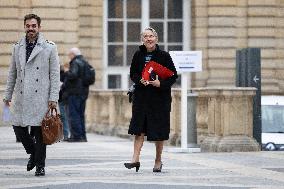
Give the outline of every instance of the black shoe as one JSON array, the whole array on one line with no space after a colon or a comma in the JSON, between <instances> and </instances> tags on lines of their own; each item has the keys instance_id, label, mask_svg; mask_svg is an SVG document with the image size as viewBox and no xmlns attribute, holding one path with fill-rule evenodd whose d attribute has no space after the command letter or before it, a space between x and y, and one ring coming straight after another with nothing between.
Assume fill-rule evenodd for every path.
<instances>
[{"instance_id":1,"label":"black shoe","mask_svg":"<svg viewBox=\"0 0 284 189\"><path fill-rule=\"evenodd\" d=\"M37 167L36 169L35 176L45 176L45 171L44 167Z\"/></svg>"},{"instance_id":2,"label":"black shoe","mask_svg":"<svg viewBox=\"0 0 284 189\"><path fill-rule=\"evenodd\" d=\"M34 157L34 155L30 155L30 156L27 166L27 171L31 171L35 166Z\"/></svg>"},{"instance_id":3,"label":"black shoe","mask_svg":"<svg viewBox=\"0 0 284 189\"><path fill-rule=\"evenodd\" d=\"M75 138L70 138L66 141L69 142L87 142L87 139L83 138L77 138L79 139Z\"/></svg>"},{"instance_id":4,"label":"black shoe","mask_svg":"<svg viewBox=\"0 0 284 189\"><path fill-rule=\"evenodd\" d=\"M70 139L68 137L64 137L62 141L68 141Z\"/></svg>"},{"instance_id":5,"label":"black shoe","mask_svg":"<svg viewBox=\"0 0 284 189\"><path fill-rule=\"evenodd\" d=\"M134 163L124 163L124 166L129 169L131 169L135 167L136 168L136 172L138 172L140 167L140 162L136 162Z\"/></svg>"},{"instance_id":6,"label":"black shoe","mask_svg":"<svg viewBox=\"0 0 284 189\"><path fill-rule=\"evenodd\" d=\"M86 138L82 138L81 137L80 142L88 142Z\"/></svg>"},{"instance_id":7,"label":"black shoe","mask_svg":"<svg viewBox=\"0 0 284 189\"><path fill-rule=\"evenodd\" d=\"M163 164L161 163L160 167L159 168L155 168L154 166L153 171L154 172L161 172Z\"/></svg>"},{"instance_id":8,"label":"black shoe","mask_svg":"<svg viewBox=\"0 0 284 189\"><path fill-rule=\"evenodd\" d=\"M67 142L80 142L81 139L73 138L68 138Z\"/></svg>"}]
</instances>

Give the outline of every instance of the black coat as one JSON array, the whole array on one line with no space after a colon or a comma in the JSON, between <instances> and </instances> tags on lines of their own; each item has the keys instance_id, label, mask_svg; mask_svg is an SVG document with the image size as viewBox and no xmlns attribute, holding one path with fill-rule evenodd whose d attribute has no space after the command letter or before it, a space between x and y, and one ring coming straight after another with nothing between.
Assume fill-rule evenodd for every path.
<instances>
[{"instance_id":1,"label":"black coat","mask_svg":"<svg viewBox=\"0 0 284 189\"><path fill-rule=\"evenodd\" d=\"M64 83L65 73L63 69L63 66L61 66L60 71L60 80L62 83L59 93L59 98L58 102L63 102L62 95L63 97L64 89Z\"/></svg>"},{"instance_id":2,"label":"black coat","mask_svg":"<svg viewBox=\"0 0 284 189\"><path fill-rule=\"evenodd\" d=\"M70 66L69 71L68 71L64 73L63 85L61 90L63 90L62 98L64 102L65 101L67 100L69 96L80 96L86 99L88 96L89 90L89 86L87 86L83 85L82 77L83 77L84 72L85 60L82 55L78 55L70 61Z\"/></svg>"},{"instance_id":3,"label":"black coat","mask_svg":"<svg viewBox=\"0 0 284 189\"><path fill-rule=\"evenodd\" d=\"M144 132L147 137L147 140L152 141L160 141L169 139L170 126L171 96L171 87L175 82L177 78L177 73L174 65L169 53L159 50L158 45L153 54L151 60L152 60L173 71L174 75L169 78L164 80L160 80L160 87L155 87L151 85L145 86L140 83L142 76L142 71L145 65L145 57L147 54L146 48L143 44L138 51L134 54L131 65L130 70L130 78L135 84L134 96L133 100L132 111L132 117L128 133L135 135L139 135Z\"/></svg>"}]
</instances>

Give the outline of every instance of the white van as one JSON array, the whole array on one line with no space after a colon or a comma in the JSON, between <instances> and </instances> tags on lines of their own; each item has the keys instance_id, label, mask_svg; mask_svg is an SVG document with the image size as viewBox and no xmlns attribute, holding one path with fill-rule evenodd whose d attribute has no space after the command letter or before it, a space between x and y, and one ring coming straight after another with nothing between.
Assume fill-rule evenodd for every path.
<instances>
[{"instance_id":1,"label":"white van","mask_svg":"<svg viewBox=\"0 0 284 189\"><path fill-rule=\"evenodd\" d=\"M262 149L265 150L269 151L282 150L284 151L284 96L262 96L261 100L262 120Z\"/></svg>"}]
</instances>

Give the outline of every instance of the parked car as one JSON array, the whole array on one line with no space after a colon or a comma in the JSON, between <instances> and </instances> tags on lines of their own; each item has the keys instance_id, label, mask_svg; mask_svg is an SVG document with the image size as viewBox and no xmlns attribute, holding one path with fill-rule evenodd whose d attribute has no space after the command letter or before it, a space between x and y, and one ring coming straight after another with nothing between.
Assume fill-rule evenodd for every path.
<instances>
[{"instance_id":1,"label":"parked car","mask_svg":"<svg viewBox=\"0 0 284 189\"><path fill-rule=\"evenodd\" d=\"M284 151L284 96L262 96L261 100L262 118L262 149L268 151L276 151L280 150Z\"/></svg>"}]
</instances>

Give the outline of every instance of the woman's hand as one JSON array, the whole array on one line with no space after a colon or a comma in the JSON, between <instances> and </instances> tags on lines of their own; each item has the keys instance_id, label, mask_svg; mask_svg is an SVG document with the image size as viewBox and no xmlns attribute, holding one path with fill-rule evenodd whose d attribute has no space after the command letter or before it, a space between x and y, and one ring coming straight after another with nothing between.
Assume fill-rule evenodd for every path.
<instances>
[{"instance_id":1,"label":"woman's hand","mask_svg":"<svg viewBox=\"0 0 284 189\"><path fill-rule=\"evenodd\" d=\"M143 78L139 81L145 86L147 86L149 83L149 81L145 80Z\"/></svg>"},{"instance_id":2,"label":"woman's hand","mask_svg":"<svg viewBox=\"0 0 284 189\"><path fill-rule=\"evenodd\" d=\"M160 82L158 78L158 75L156 75L156 80L152 81L149 81L149 85L150 84L156 87L160 87Z\"/></svg>"}]
</instances>

